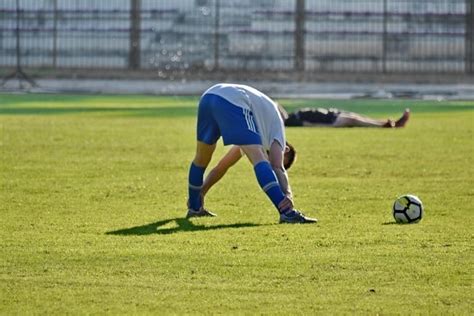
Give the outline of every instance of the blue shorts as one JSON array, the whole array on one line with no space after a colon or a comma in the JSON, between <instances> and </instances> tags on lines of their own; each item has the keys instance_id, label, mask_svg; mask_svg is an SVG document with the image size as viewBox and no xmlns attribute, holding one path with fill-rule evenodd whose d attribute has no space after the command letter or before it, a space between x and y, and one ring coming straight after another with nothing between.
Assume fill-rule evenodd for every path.
<instances>
[{"instance_id":1,"label":"blue shorts","mask_svg":"<svg viewBox=\"0 0 474 316\"><path fill-rule=\"evenodd\" d=\"M254 144L261 145L262 143L260 135L252 113L250 110L234 105L225 99L215 94L206 94L202 96L199 105L197 127L197 140L205 143L211 145L216 143L221 135L223 139L224 145L252 145Z\"/></svg>"}]
</instances>

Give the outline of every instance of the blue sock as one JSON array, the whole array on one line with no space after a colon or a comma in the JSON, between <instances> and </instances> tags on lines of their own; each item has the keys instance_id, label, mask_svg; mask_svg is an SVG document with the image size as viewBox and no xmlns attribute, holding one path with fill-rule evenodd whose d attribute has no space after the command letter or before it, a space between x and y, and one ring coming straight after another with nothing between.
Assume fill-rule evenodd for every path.
<instances>
[{"instance_id":1,"label":"blue sock","mask_svg":"<svg viewBox=\"0 0 474 316\"><path fill-rule=\"evenodd\" d=\"M189 207L194 210L198 210L202 207L202 203L200 195L203 182L203 178L204 174L206 168L196 166L193 162L190 167L189 174L188 182L189 202Z\"/></svg>"},{"instance_id":2,"label":"blue sock","mask_svg":"<svg viewBox=\"0 0 474 316\"><path fill-rule=\"evenodd\" d=\"M266 161L262 161L254 166L254 170L258 181L260 186L270 199L274 205L278 209L279 204L285 197L285 196L281 189L276 176L274 172L271 167L270 163ZM285 212L288 210L281 210Z\"/></svg>"}]
</instances>

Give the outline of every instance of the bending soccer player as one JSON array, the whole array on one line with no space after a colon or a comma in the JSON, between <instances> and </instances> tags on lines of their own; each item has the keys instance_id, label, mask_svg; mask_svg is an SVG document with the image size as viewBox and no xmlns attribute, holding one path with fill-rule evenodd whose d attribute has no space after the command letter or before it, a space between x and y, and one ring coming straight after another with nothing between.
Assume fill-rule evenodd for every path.
<instances>
[{"instance_id":1,"label":"bending soccer player","mask_svg":"<svg viewBox=\"0 0 474 316\"><path fill-rule=\"evenodd\" d=\"M204 173L211 159L215 149L217 140L222 136L224 145L236 145L224 156L233 164L242 156L241 151L248 157L252 164L259 185L279 212L280 222L285 223L315 223L318 219L311 218L294 209L293 198L287 174L283 164L285 147L286 147L284 124L277 104L263 93L249 86L233 84L217 84L206 91L201 97L198 110L197 129L197 144L195 156L189 170L188 187L188 208L187 217L210 216L216 216L203 207L203 181Z\"/></svg>"},{"instance_id":2,"label":"bending soccer player","mask_svg":"<svg viewBox=\"0 0 474 316\"><path fill-rule=\"evenodd\" d=\"M375 119L352 112L331 108L304 108L288 114L285 118L285 126L305 126L328 127L373 127L396 128L404 127L409 119L410 115L409 109L406 109L403 114L398 120L394 121L390 119L386 120L381 120Z\"/></svg>"}]
</instances>

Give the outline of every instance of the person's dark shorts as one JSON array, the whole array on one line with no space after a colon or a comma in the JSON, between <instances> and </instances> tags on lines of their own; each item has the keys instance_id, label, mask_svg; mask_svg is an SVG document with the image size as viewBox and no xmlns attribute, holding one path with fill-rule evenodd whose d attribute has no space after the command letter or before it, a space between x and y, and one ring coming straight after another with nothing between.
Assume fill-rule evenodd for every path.
<instances>
[{"instance_id":1,"label":"person's dark shorts","mask_svg":"<svg viewBox=\"0 0 474 316\"><path fill-rule=\"evenodd\" d=\"M305 108L289 114L289 117L285 121L285 126L303 126L303 123L306 122L310 124L314 124L329 125L333 124L336 119L341 112L337 109L332 108L328 109L322 108Z\"/></svg>"}]
</instances>

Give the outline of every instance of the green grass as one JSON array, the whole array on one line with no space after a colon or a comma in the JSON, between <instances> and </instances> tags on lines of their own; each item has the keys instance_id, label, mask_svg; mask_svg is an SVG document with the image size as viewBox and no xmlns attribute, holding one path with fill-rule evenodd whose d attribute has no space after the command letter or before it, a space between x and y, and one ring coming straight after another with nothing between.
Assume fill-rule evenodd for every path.
<instances>
[{"instance_id":1,"label":"green grass","mask_svg":"<svg viewBox=\"0 0 474 316\"><path fill-rule=\"evenodd\" d=\"M289 128L286 136L298 149L299 159L289 173L297 207L321 220L317 225L278 225L276 212L260 190L248 162L242 161L210 192L206 205L220 215L213 219L184 219L186 199L188 166L194 154L196 97L34 95L0 95L1 185L0 314L373 314L472 315L474 310L473 279L473 162L474 102L462 101L355 100L349 101L300 100L278 100L290 109L306 106L334 106L382 118L398 116L407 105L414 112L408 126L402 130L362 129ZM425 204L425 217L418 225L396 225L391 216L391 205L396 197L405 193L417 194ZM226 151L220 143L212 164Z\"/></svg>"}]
</instances>

